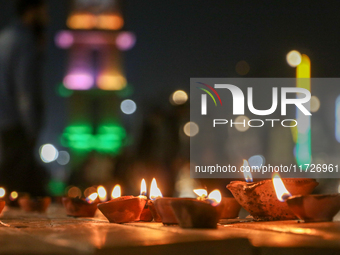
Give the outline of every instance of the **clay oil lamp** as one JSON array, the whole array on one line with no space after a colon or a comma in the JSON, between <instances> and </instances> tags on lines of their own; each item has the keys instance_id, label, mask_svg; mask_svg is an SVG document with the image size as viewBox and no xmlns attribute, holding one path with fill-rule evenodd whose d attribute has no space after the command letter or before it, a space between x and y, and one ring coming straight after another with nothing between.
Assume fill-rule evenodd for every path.
<instances>
[{"instance_id":1,"label":"clay oil lamp","mask_svg":"<svg viewBox=\"0 0 340 255\"><path fill-rule=\"evenodd\" d=\"M216 207L220 216L220 219L230 219L237 218L240 210L241 208L240 204L237 202L235 198L231 197L222 197L221 203ZM207 199L208 195L206 190L204 189L195 189L194 192L198 197L197 199L199 200L203 200Z\"/></svg>"},{"instance_id":2,"label":"clay oil lamp","mask_svg":"<svg viewBox=\"0 0 340 255\"><path fill-rule=\"evenodd\" d=\"M90 195L85 199L84 199L77 197L74 198L70 197L64 197L62 198L62 202L66 210L68 216L77 217L94 217L95 213L97 209L98 199L98 195L97 193L93 193Z\"/></svg>"},{"instance_id":3,"label":"clay oil lamp","mask_svg":"<svg viewBox=\"0 0 340 255\"><path fill-rule=\"evenodd\" d=\"M150 190L150 200L148 200L147 205L152 215L154 221L157 222L162 222L162 220L154 204L154 202L155 200L163 197L163 196L160 190L157 185L156 179L154 178L152 179Z\"/></svg>"},{"instance_id":4,"label":"clay oil lamp","mask_svg":"<svg viewBox=\"0 0 340 255\"><path fill-rule=\"evenodd\" d=\"M213 190L208 196L207 199L202 200L194 199L182 199L172 200L171 203L172 208L179 223L179 226L183 228L217 228L217 224L219 220L219 213L217 207L220 203L222 199L221 193L217 190Z\"/></svg>"},{"instance_id":5,"label":"clay oil lamp","mask_svg":"<svg viewBox=\"0 0 340 255\"><path fill-rule=\"evenodd\" d=\"M157 185L155 180L151 185L151 189L153 187L156 195L158 191L158 198L155 199L153 203L155 208L157 212L160 217L161 221L164 225L173 225L178 224L178 221L175 215L171 206L171 202L175 200L185 200L188 198L178 198L166 197L162 197L159 188L158 189Z\"/></svg>"},{"instance_id":6,"label":"clay oil lamp","mask_svg":"<svg viewBox=\"0 0 340 255\"><path fill-rule=\"evenodd\" d=\"M146 203L145 199L139 196L136 197L132 196L121 196L121 189L119 185L116 185L113 190L111 195L112 199L109 201L97 204L98 208L109 221L111 223L126 223L131 222L140 221L140 217Z\"/></svg>"},{"instance_id":7,"label":"clay oil lamp","mask_svg":"<svg viewBox=\"0 0 340 255\"><path fill-rule=\"evenodd\" d=\"M4 196L5 196L6 192L4 188L0 188L0 214L4 208L6 204L5 200L3 200Z\"/></svg>"},{"instance_id":8,"label":"clay oil lamp","mask_svg":"<svg viewBox=\"0 0 340 255\"><path fill-rule=\"evenodd\" d=\"M150 222L154 219L153 218L152 214L148 206L148 200L146 194L147 196L147 191L145 179L142 179L141 185L140 196L138 196L146 200L146 203L144 208L140 216L140 221L149 222Z\"/></svg>"},{"instance_id":9,"label":"clay oil lamp","mask_svg":"<svg viewBox=\"0 0 340 255\"><path fill-rule=\"evenodd\" d=\"M37 212L42 213L46 212L51 202L51 198L49 197L40 197L32 198L28 195L23 195L25 196L20 196L18 199L18 201L20 208L27 212Z\"/></svg>"},{"instance_id":10,"label":"clay oil lamp","mask_svg":"<svg viewBox=\"0 0 340 255\"><path fill-rule=\"evenodd\" d=\"M315 195L301 195L291 196L287 198L283 199L287 204L290 210L301 220L305 222L328 222L332 221L334 216L339 212L340 208L340 194L321 194ZM280 196L280 194L277 195Z\"/></svg>"},{"instance_id":11,"label":"clay oil lamp","mask_svg":"<svg viewBox=\"0 0 340 255\"><path fill-rule=\"evenodd\" d=\"M286 203L281 203L277 198L273 184L273 181L270 179L257 182L253 182L250 171L244 171L244 174L246 181L232 181L227 187L232 193L238 203L253 216L255 220L281 220L296 219L296 216L291 212ZM311 193L318 184L314 179L304 178L287 178L281 180L292 195L306 195ZM244 169L249 168L248 160L244 160Z\"/></svg>"}]
</instances>

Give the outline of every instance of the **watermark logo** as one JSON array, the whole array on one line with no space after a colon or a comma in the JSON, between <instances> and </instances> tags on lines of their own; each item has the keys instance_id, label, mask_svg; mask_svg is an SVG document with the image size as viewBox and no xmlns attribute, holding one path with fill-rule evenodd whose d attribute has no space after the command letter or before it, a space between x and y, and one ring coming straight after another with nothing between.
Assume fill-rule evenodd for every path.
<instances>
[{"instance_id":1,"label":"watermark logo","mask_svg":"<svg viewBox=\"0 0 340 255\"><path fill-rule=\"evenodd\" d=\"M287 105L295 105L304 115L308 116L312 115L308 109L302 104L304 104L309 102L311 98L311 94L307 89L294 87L281 87L281 115L284 116L287 114ZM233 99L233 115L244 115L245 109L245 98L244 94L240 88L234 85L230 84L214 84L214 88L206 83L196 82L203 85L208 88L216 95L222 107L222 101L218 93L215 89L226 89L230 91ZM255 115L261 116L265 116L273 114L276 110L278 106L278 88L273 86L272 91L272 104L269 109L261 110L255 108L253 101L253 88L248 86L247 91L247 104L249 111ZM211 92L204 88L196 87L207 93L207 94L202 94L201 97L201 115L207 115L207 95L208 94L213 100L216 107L217 105L216 101ZM297 94L297 98L288 98L288 94Z\"/></svg>"}]
</instances>

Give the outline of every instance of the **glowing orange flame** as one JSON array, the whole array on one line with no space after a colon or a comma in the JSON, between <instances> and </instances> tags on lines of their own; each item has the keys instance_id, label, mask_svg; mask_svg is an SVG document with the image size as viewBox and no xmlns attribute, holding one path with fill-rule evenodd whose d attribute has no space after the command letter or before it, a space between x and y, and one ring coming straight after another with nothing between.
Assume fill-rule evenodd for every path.
<instances>
[{"instance_id":1,"label":"glowing orange flame","mask_svg":"<svg viewBox=\"0 0 340 255\"><path fill-rule=\"evenodd\" d=\"M115 185L115 186L112 191L111 196L112 200L113 199L120 197L121 197L121 189L120 185Z\"/></svg>"},{"instance_id":2,"label":"glowing orange flame","mask_svg":"<svg viewBox=\"0 0 340 255\"><path fill-rule=\"evenodd\" d=\"M0 190L0 198L3 198L4 197L6 193L5 189L1 187Z\"/></svg>"},{"instance_id":3,"label":"glowing orange flame","mask_svg":"<svg viewBox=\"0 0 340 255\"><path fill-rule=\"evenodd\" d=\"M197 199L200 200L205 199L208 195L207 190L203 189L195 189L193 190L194 192L198 197Z\"/></svg>"},{"instance_id":4,"label":"glowing orange flame","mask_svg":"<svg viewBox=\"0 0 340 255\"><path fill-rule=\"evenodd\" d=\"M276 194L277 197L279 201L284 202L287 198L291 196L290 192L287 190L279 174L278 173L274 173L272 179L274 187Z\"/></svg>"},{"instance_id":5,"label":"glowing orange flame","mask_svg":"<svg viewBox=\"0 0 340 255\"><path fill-rule=\"evenodd\" d=\"M161 192L157 185L157 183L155 179L156 178L153 178L150 189L150 199L153 200L159 197L163 197Z\"/></svg>"},{"instance_id":6,"label":"glowing orange flame","mask_svg":"<svg viewBox=\"0 0 340 255\"><path fill-rule=\"evenodd\" d=\"M220 204L221 200L222 200L222 196L219 190L216 189L214 190L208 195L208 199L211 203L211 205L216 206L219 204Z\"/></svg>"},{"instance_id":7,"label":"glowing orange flame","mask_svg":"<svg viewBox=\"0 0 340 255\"><path fill-rule=\"evenodd\" d=\"M97 189L97 191L100 201L103 202L107 201L107 194L106 190L103 186L99 186Z\"/></svg>"},{"instance_id":8,"label":"glowing orange flame","mask_svg":"<svg viewBox=\"0 0 340 255\"><path fill-rule=\"evenodd\" d=\"M18 193L16 191L12 191L14 192L11 192L9 197L11 201L13 201L18 198Z\"/></svg>"},{"instance_id":9,"label":"glowing orange flame","mask_svg":"<svg viewBox=\"0 0 340 255\"><path fill-rule=\"evenodd\" d=\"M252 175L250 169L251 171L249 164L247 160L243 160L243 171L244 177L247 183L248 182L253 182L253 180Z\"/></svg>"},{"instance_id":10,"label":"glowing orange flame","mask_svg":"<svg viewBox=\"0 0 340 255\"><path fill-rule=\"evenodd\" d=\"M141 184L140 196L141 195L146 196L147 192L146 184L145 179L142 179Z\"/></svg>"},{"instance_id":11,"label":"glowing orange flame","mask_svg":"<svg viewBox=\"0 0 340 255\"><path fill-rule=\"evenodd\" d=\"M86 198L86 201L90 204L91 204L97 199L98 195L97 193L92 193L91 195Z\"/></svg>"}]
</instances>

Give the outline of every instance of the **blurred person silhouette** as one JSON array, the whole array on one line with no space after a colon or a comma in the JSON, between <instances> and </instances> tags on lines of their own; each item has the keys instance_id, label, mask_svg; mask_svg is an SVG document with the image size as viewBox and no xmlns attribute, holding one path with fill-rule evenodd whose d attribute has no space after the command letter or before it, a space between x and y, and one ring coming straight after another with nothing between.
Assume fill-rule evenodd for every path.
<instances>
[{"instance_id":1,"label":"blurred person silhouette","mask_svg":"<svg viewBox=\"0 0 340 255\"><path fill-rule=\"evenodd\" d=\"M42 89L40 81L41 64L43 53L43 48L45 40L44 31L48 21L47 6L44 0L16 0L16 6L17 18L7 27L0 34L0 184L6 188L8 192L15 190L21 192L27 192L34 196L45 195L48 178L47 172L44 169L35 159L34 152L37 139L38 139L43 120L43 104Z\"/></svg>"}]
</instances>

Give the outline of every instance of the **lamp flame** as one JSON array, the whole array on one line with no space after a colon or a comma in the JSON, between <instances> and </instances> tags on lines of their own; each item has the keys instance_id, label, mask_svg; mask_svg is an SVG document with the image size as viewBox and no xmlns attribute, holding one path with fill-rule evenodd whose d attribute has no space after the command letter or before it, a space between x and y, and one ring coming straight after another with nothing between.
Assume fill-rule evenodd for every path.
<instances>
[{"instance_id":1,"label":"lamp flame","mask_svg":"<svg viewBox=\"0 0 340 255\"><path fill-rule=\"evenodd\" d=\"M243 171L244 177L247 183L248 182L253 182L253 178L250 169L251 171L251 169L247 160L244 159L243 162Z\"/></svg>"},{"instance_id":2,"label":"lamp flame","mask_svg":"<svg viewBox=\"0 0 340 255\"><path fill-rule=\"evenodd\" d=\"M290 192L287 190L279 174L278 173L274 173L272 179L274 187L276 194L277 197L279 201L284 202L287 198L291 196Z\"/></svg>"},{"instance_id":3,"label":"lamp flame","mask_svg":"<svg viewBox=\"0 0 340 255\"><path fill-rule=\"evenodd\" d=\"M219 205L222 199L222 196L219 190L216 189L212 191L208 196L208 200L210 201L211 205L215 206Z\"/></svg>"},{"instance_id":4,"label":"lamp flame","mask_svg":"<svg viewBox=\"0 0 340 255\"><path fill-rule=\"evenodd\" d=\"M87 197L86 200L89 204L91 204L97 199L98 195L97 193L93 193Z\"/></svg>"},{"instance_id":5,"label":"lamp flame","mask_svg":"<svg viewBox=\"0 0 340 255\"><path fill-rule=\"evenodd\" d=\"M141 186L140 195L145 196L146 196L147 192L146 184L145 179L142 179L141 184Z\"/></svg>"},{"instance_id":6,"label":"lamp flame","mask_svg":"<svg viewBox=\"0 0 340 255\"><path fill-rule=\"evenodd\" d=\"M0 198L3 198L5 196L6 192L4 188L2 186L0 189Z\"/></svg>"},{"instance_id":7,"label":"lamp flame","mask_svg":"<svg viewBox=\"0 0 340 255\"><path fill-rule=\"evenodd\" d=\"M120 185L115 185L113 189L111 194L111 198L114 199L120 197L121 197L121 189Z\"/></svg>"},{"instance_id":8,"label":"lamp flame","mask_svg":"<svg viewBox=\"0 0 340 255\"><path fill-rule=\"evenodd\" d=\"M203 189L195 189L193 190L194 192L198 197L197 199L199 200L203 200L206 199L207 195L208 196L207 190Z\"/></svg>"},{"instance_id":9,"label":"lamp flame","mask_svg":"<svg viewBox=\"0 0 340 255\"><path fill-rule=\"evenodd\" d=\"M153 200L154 200L159 197L163 197L161 192L157 185L156 179L154 178L153 178L150 189L150 199Z\"/></svg>"},{"instance_id":10,"label":"lamp flame","mask_svg":"<svg viewBox=\"0 0 340 255\"><path fill-rule=\"evenodd\" d=\"M103 202L107 201L107 194L106 190L103 186L99 186L97 189L97 191L100 201Z\"/></svg>"}]
</instances>

